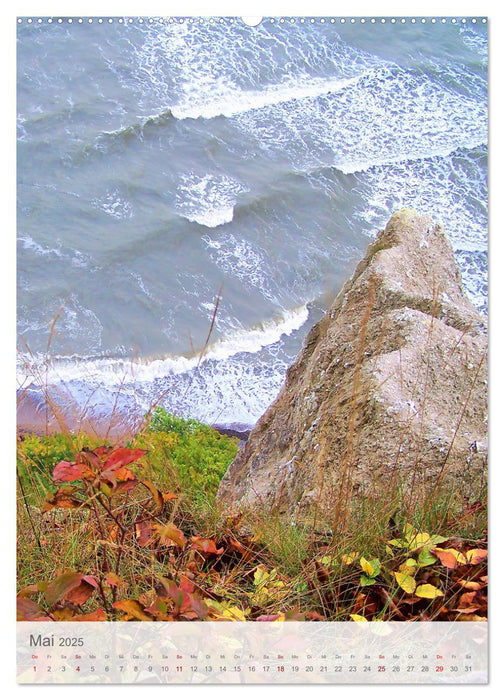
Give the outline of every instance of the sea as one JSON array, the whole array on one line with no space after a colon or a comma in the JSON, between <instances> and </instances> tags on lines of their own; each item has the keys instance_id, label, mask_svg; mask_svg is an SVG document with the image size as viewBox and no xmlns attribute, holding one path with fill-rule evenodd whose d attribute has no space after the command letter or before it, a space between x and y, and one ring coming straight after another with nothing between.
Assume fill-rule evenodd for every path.
<instances>
[{"instance_id":1,"label":"sea","mask_svg":"<svg viewBox=\"0 0 504 700\"><path fill-rule=\"evenodd\" d=\"M17 44L17 381L19 400L29 400L43 423L49 399L63 411L73 408L98 420L115 412L134 423L157 404L177 414L224 426L253 426L277 395L309 329L321 318L372 240L397 208L412 207L442 222L453 246L468 296L483 315L487 315L487 25L483 19L351 21L338 18L264 18L258 26L248 26L239 18L111 18L18 19Z\"/></svg>"}]
</instances>

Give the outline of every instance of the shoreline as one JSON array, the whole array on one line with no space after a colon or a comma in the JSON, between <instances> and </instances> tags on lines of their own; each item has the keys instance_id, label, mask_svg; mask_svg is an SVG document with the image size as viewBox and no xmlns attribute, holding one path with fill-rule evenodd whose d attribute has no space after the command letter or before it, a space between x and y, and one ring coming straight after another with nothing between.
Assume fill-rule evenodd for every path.
<instances>
[{"instance_id":1,"label":"shoreline","mask_svg":"<svg viewBox=\"0 0 504 700\"><path fill-rule=\"evenodd\" d=\"M124 440L137 434L142 428L145 422L145 416L128 417L116 409L115 413L107 415L81 415L76 407L58 407L56 414L47 401L26 391L18 394L16 410L16 428L18 436L30 434L40 437L57 433L66 432L76 433L82 432L106 439ZM251 431L254 426L238 422L208 424L222 435L239 438L240 443L246 442Z\"/></svg>"}]
</instances>

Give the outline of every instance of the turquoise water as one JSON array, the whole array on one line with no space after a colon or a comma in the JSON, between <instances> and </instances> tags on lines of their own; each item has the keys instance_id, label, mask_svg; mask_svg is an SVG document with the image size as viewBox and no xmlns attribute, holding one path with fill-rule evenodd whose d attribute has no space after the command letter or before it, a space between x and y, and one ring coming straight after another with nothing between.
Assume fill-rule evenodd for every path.
<instances>
[{"instance_id":1,"label":"turquoise water","mask_svg":"<svg viewBox=\"0 0 504 700\"><path fill-rule=\"evenodd\" d=\"M19 388L36 398L47 382L74 404L105 415L112 407L136 416L160 397L166 408L211 422L253 424L276 395L306 333L347 279L370 241L397 207L414 207L443 222L453 244L468 295L483 314L487 306L487 41L485 24L354 24L268 21L252 29L235 20L117 22L19 24L18 31L18 275Z\"/></svg>"}]
</instances>

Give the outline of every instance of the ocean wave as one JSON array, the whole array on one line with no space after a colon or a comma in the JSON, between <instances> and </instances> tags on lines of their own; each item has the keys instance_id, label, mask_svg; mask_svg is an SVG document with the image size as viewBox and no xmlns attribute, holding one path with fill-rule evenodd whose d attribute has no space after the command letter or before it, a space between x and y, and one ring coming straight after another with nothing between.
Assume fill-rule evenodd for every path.
<instances>
[{"instance_id":1,"label":"ocean wave","mask_svg":"<svg viewBox=\"0 0 504 700\"><path fill-rule=\"evenodd\" d=\"M424 74L387 64L369 70L359 80L338 93L330 93L305 100L302 109L293 109L285 105L269 106L237 115L230 121L249 136L254 136L264 152L280 158L288 158L294 168L301 171L323 165L333 165L346 174L362 171L374 165L439 154L448 154L460 146L472 147L487 140L487 115L485 95L478 92L468 95L458 93L455 88L445 89ZM455 85L456 77L455 72L452 77Z\"/></svg>"},{"instance_id":2,"label":"ocean wave","mask_svg":"<svg viewBox=\"0 0 504 700\"><path fill-rule=\"evenodd\" d=\"M247 187L228 175L212 174L198 175L193 172L182 175L176 192L175 203L177 213L190 221L209 228L213 228L233 221L234 207L238 195L248 191Z\"/></svg>"},{"instance_id":3,"label":"ocean wave","mask_svg":"<svg viewBox=\"0 0 504 700\"><path fill-rule=\"evenodd\" d=\"M30 384L37 385L37 378L44 367L44 381L53 384L82 381L110 389L123 387L127 384L151 383L170 375L182 375L193 371L197 368L210 362L221 363L244 353L254 354L276 343L284 336L288 336L302 327L310 315L306 304L297 308L283 312L278 318L267 320L255 327L235 330L230 336L222 338L201 351L190 356L182 355L144 360L128 360L121 358L87 358L76 355L65 357L56 356L48 361L43 355L31 357L21 357L18 363L17 374L18 385L24 387Z\"/></svg>"},{"instance_id":4,"label":"ocean wave","mask_svg":"<svg viewBox=\"0 0 504 700\"><path fill-rule=\"evenodd\" d=\"M177 119L210 119L222 116L229 118L245 112L274 106L283 103L314 98L331 93L335 93L355 84L360 80L362 76L358 75L349 79L333 78L309 78L300 75L295 81L289 81L282 84L267 86L260 90L246 90L242 89L230 81L221 80L216 91L209 95L204 99L190 97L171 107L170 112Z\"/></svg>"}]
</instances>

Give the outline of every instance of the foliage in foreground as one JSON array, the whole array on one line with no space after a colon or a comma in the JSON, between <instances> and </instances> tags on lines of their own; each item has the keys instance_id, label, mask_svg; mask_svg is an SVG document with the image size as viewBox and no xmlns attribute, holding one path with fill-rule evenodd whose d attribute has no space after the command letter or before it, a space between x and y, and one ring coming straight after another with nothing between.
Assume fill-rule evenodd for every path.
<instances>
[{"instance_id":1,"label":"foliage in foreground","mask_svg":"<svg viewBox=\"0 0 504 700\"><path fill-rule=\"evenodd\" d=\"M20 512L18 555L19 567L18 620L292 620L486 620L487 554L485 539L467 539L428 532L406 521L393 532L383 532L383 546L374 543L376 551L359 551L343 538L340 542L314 537L313 532L282 523L275 529L272 518L249 536L237 535L233 522L222 522L211 501L219 479L236 452L236 443L195 422L185 423L159 412L148 431L124 447L115 448L83 442L72 459L65 450L63 459L37 464L36 440L21 445L24 479L37 469L53 482L49 491L40 478L35 485L46 494L38 505L25 494ZM459 514L461 521L485 511L481 503L475 501ZM50 459L61 457L56 440Z\"/></svg>"}]
</instances>

